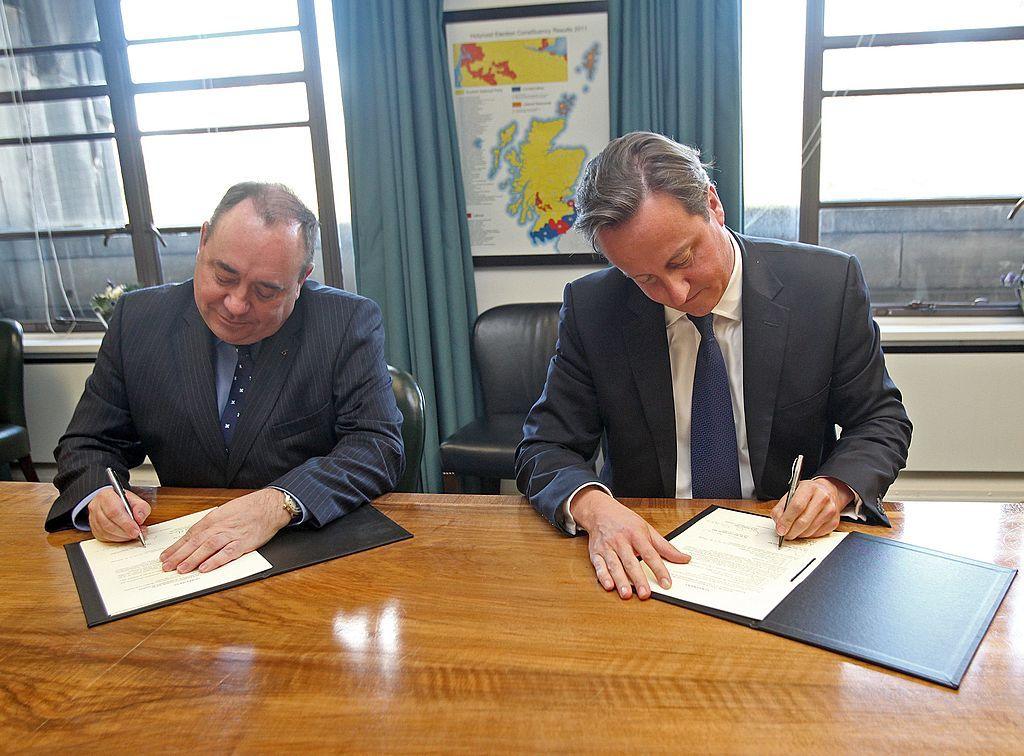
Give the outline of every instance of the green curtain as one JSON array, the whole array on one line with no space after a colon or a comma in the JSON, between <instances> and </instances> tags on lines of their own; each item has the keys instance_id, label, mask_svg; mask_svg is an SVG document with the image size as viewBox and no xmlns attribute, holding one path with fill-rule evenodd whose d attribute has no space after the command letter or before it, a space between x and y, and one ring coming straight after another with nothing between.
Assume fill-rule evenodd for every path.
<instances>
[{"instance_id":1,"label":"green curtain","mask_svg":"<svg viewBox=\"0 0 1024 756\"><path fill-rule=\"evenodd\" d=\"M731 228L743 229L741 176L740 0L609 0L609 38L611 117L612 136L639 130L658 132L699 148L705 161L713 160L713 174Z\"/></svg>"},{"instance_id":2,"label":"green curtain","mask_svg":"<svg viewBox=\"0 0 1024 756\"><path fill-rule=\"evenodd\" d=\"M383 309L389 363L413 373L426 398L426 436L421 478L426 491L441 491L439 441L476 416L469 333L476 316L475 288L443 35L442 0L337 0L333 4L341 78L350 178L356 276L359 293L377 301Z\"/></svg>"}]
</instances>

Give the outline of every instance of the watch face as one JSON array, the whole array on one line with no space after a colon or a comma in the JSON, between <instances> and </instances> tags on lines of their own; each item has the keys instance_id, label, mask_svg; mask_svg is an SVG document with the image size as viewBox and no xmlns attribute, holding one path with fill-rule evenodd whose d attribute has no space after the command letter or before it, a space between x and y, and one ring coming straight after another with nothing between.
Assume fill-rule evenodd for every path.
<instances>
[{"instance_id":1,"label":"watch face","mask_svg":"<svg viewBox=\"0 0 1024 756\"><path fill-rule=\"evenodd\" d=\"M301 514L301 510L289 494L284 494L284 508L288 510L294 518Z\"/></svg>"}]
</instances>

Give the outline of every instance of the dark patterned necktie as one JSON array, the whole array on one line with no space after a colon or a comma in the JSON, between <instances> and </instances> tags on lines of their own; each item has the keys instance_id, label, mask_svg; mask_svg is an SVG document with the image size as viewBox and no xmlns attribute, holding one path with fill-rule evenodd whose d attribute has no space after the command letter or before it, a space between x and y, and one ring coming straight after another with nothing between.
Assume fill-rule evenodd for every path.
<instances>
[{"instance_id":1,"label":"dark patterned necktie","mask_svg":"<svg viewBox=\"0 0 1024 756\"><path fill-rule=\"evenodd\" d=\"M229 449L237 425L240 420L252 381L253 367L250 345L237 346L237 360L233 378L227 401L221 415L221 428L224 440L225 448Z\"/></svg>"},{"instance_id":2,"label":"dark patterned necktie","mask_svg":"<svg viewBox=\"0 0 1024 756\"><path fill-rule=\"evenodd\" d=\"M693 383L690 442L692 491L693 498L738 499L742 496L740 481L738 454L729 379L723 355L713 330L713 314L700 317L688 316L696 327L701 337L696 360Z\"/></svg>"}]
</instances>

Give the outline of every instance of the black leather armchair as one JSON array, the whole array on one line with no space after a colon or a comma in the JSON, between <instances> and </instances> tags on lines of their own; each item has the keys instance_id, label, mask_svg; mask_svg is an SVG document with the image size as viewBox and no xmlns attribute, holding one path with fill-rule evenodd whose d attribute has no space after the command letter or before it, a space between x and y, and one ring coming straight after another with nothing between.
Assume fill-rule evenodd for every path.
<instances>
[{"instance_id":1,"label":"black leather armchair","mask_svg":"<svg viewBox=\"0 0 1024 756\"><path fill-rule=\"evenodd\" d=\"M31 457L24 403L24 388L23 333L20 323L7 319L0 319L0 464L5 465L17 461L27 481L39 482Z\"/></svg>"},{"instance_id":2,"label":"black leather armchair","mask_svg":"<svg viewBox=\"0 0 1024 756\"><path fill-rule=\"evenodd\" d=\"M420 388L411 374L389 365L388 368L397 405L403 416L402 437L405 450L406 464L404 472L395 489L399 492L413 492L418 491L419 471L425 440L424 397Z\"/></svg>"},{"instance_id":3,"label":"black leather armchair","mask_svg":"<svg viewBox=\"0 0 1024 756\"><path fill-rule=\"evenodd\" d=\"M522 438L522 428L526 415L541 394L550 360L554 354L559 320L560 302L501 305L481 313L476 320L472 341L473 357L479 376L484 402L484 415L461 428L442 442L440 450L446 492L456 492L467 488L467 478L479 479L481 492L497 494L501 479L515 479L514 461L515 451Z\"/></svg>"}]
</instances>

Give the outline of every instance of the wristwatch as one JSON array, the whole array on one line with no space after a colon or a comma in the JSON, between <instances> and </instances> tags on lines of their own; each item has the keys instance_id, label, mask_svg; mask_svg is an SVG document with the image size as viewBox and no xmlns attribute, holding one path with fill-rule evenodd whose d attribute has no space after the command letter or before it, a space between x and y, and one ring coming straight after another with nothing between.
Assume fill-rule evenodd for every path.
<instances>
[{"instance_id":1,"label":"wristwatch","mask_svg":"<svg viewBox=\"0 0 1024 756\"><path fill-rule=\"evenodd\" d=\"M302 511L291 495L287 491L282 491L283 497L283 509L287 511L291 516L293 522L302 516Z\"/></svg>"}]
</instances>

